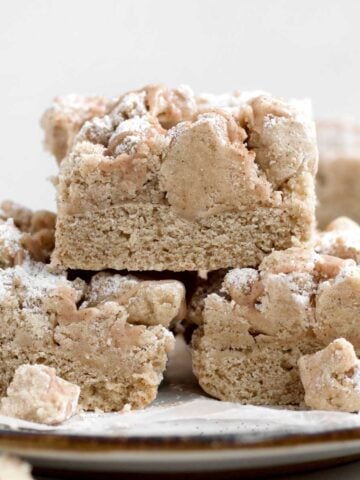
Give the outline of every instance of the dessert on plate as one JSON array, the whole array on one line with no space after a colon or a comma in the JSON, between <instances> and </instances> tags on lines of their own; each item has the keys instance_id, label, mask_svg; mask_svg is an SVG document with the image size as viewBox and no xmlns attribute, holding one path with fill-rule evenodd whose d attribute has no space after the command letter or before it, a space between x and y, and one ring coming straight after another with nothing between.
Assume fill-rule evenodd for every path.
<instances>
[{"instance_id":1,"label":"dessert on plate","mask_svg":"<svg viewBox=\"0 0 360 480\"><path fill-rule=\"evenodd\" d=\"M196 94L188 87L168 88L161 85L150 85L112 99L97 95L70 95L56 98L42 118L46 147L60 164L56 185L58 216L45 211L33 212L11 202L3 202L0 211L0 389L2 414L56 426L81 409L111 411L145 407L156 397L170 354L172 371L168 381L183 382L183 373L189 366L189 348L179 333L183 327L187 336L191 331L192 369L205 393L223 400L260 405L287 405L352 412L360 409L359 365L360 341L360 227L344 214L356 219L356 171L358 160L357 127L341 124L318 124L321 164L317 182L319 222L325 230L315 231L315 179L318 153L314 124L309 101L287 101L262 92L236 92L224 95ZM174 332L179 340L175 349Z\"/></svg>"}]
</instances>

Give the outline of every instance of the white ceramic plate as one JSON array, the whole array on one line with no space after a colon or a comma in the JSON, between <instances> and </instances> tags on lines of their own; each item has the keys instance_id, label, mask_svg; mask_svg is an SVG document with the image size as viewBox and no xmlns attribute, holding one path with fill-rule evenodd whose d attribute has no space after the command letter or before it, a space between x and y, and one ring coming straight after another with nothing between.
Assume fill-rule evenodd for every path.
<instances>
[{"instance_id":1,"label":"white ceramic plate","mask_svg":"<svg viewBox=\"0 0 360 480\"><path fill-rule=\"evenodd\" d=\"M360 458L360 415L331 412L318 412L249 406L244 406L228 402L221 402L207 397L193 385L179 386L166 385L161 388L159 397L153 405L141 411L107 414L90 413L78 415L63 425L55 428L42 426L0 416L0 448L28 459L40 469L69 470L80 472L137 472L149 473L160 472L235 472L250 471L273 472L301 465L320 465Z\"/></svg>"}]
</instances>

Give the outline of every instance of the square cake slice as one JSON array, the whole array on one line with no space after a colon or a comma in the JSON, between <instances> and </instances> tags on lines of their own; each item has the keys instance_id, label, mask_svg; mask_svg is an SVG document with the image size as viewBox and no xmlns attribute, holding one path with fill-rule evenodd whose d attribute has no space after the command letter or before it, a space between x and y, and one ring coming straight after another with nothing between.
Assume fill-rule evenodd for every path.
<instances>
[{"instance_id":1,"label":"square cake slice","mask_svg":"<svg viewBox=\"0 0 360 480\"><path fill-rule=\"evenodd\" d=\"M217 278L210 279L210 284L203 283L193 297L189 310L189 319L199 325L192 338L193 368L201 386L210 395L223 400L254 404L275 405L298 405L303 402L304 392L299 373L298 362L300 357L320 350L337 338L344 338L353 344L358 353L360 349L360 268L354 260L319 254L312 250L293 247L285 251L274 252L265 258L258 269L240 268L230 270L224 277L220 286Z\"/></svg>"},{"instance_id":2,"label":"square cake slice","mask_svg":"<svg viewBox=\"0 0 360 480\"><path fill-rule=\"evenodd\" d=\"M134 408L144 407L155 398L167 363L168 353L174 348L174 338L168 327L185 316L185 288L181 282L174 280L145 280L132 275L104 272L94 275L86 282L78 277L71 281L65 273L52 271L48 265L32 258L22 241L22 233L17 228L14 221L8 218L0 221L0 394L4 394L15 371L22 364L41 364L55 368L59 376L81 388L80 406L90 411L97 408L107 411L118 411L128 403Z\"/></svg>"},{"instance_id":3,"label":"square cake slice","mask_svg":"<svg viewBox=\"0 0 360 480\"><path fill-rule=\"evenodd\" d=\"M108 114L85 122L73 142L69 153L61 163L58 181L58 216L53 264L72 269L99 270L105 269L190 271L209 270L238 266L257 266L272 249L283 249L308 241L314 226L314 176L317 166L317 151L314 126L308 102L285 101L266 94L236 94L226 96L194 95L188 87L169 89L159 86L150 86L121 96Z\"/></svg>"}]
</instances>

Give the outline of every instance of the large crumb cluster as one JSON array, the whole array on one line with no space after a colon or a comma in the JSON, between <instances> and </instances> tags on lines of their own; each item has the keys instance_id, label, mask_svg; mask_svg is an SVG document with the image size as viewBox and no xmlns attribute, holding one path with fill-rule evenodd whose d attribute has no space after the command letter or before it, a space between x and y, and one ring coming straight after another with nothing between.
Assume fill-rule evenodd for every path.
<instances>
[{"instance_id":1,"label":"large crumb cluster","mask_svg":"<svg viewBox=\"0 0 360 480\"><path fill-rule=\"evenodd\" d=\"M298 362L301 380L305 391L305 404L310 408L322 410L337 410L351 412L356 412L360 411L360 362L357 357L352 344L344 339L340 338L335 340L325 348L311 355L306 355L300 358Z\"/></svg>"},{"instance_id":2,"label":"large crumb cluster","mask_svg":"<svg viewBox=\"0 0 360 480\"><path fill-rule=\"evenodd\" d=\"M7 396L1 399L0 414L27 420L50 425L55 425L63 422L76 413L77 406L80 393L79 387L56 376L56 369L41 365L21 365L15 372L14 377L7 389Z\"/></svg>"}]
</instances>

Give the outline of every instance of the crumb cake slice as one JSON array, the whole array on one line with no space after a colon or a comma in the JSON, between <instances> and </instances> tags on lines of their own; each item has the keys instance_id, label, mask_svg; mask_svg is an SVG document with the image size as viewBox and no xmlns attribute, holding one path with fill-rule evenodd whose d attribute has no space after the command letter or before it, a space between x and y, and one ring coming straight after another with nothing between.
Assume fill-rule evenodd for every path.
<instances>
[{"instance_id":1,"label":"crumb cake slice","mask_svg":"<svg viewBox=\"0 0 360 480\"><path fill-rule=\"evenodd\" d=\"M302 355L311 354L323 348L338 337L342 337L351 342L356 350L360 352L360 267L352 260L317 253L313 250L293 247L285 251L274 252L265 258L258 269L248 268L237 268L229 271L223 278L222 283L210 279L210 287L203 283L195 294L189 308L189 319L199 325L192 338L193 369L203 389L212 396L224 400L255 404L284 405L297 405L303 401L304 392L300 379L297 363Z\"/></svg>"},{"instance_id":2,"label":"crumb cake slice","mask_svg":"<svg viewBox=\"0 0 360 480\"><path fill-rule=\"evenodd\" d=\"M127 93L114 103L108 114L86 121L75 138L68 154L61 163L57 185L58 193L58 216L53 264L73 269L98 270L106 269L191 271L216 269L237 266L257 266L272 249L285 249L309 240L314 224L314 176L317 165L317 151L314 126L308 102L287 102L266 94L238 94L223 96L195 96L188 87L169 89L159 86L148 86L141 90Z\"/></svg>"},{"instance_id":3,"label":"crumb cake slice","mask_svg":"<svg viewBox=\"0 0 360 480\"><path fill-rule=\"evenodd\" d=\"M338 120L317 122L317 131L319 150L319 169L316 181L316 190L318 201L316 214L318 222L321 228L338 216L346 216L360 223L360 151L360 125L352 121Z\"/></svg>"},{"instance_id":4,"label":"crumb cake slice","mask_svg":"<svg viewBox=\"0 0 360 480\"><path fill-rule=\"evenodd\" d=\"M185 290L183 284L175 280L142 280L133 275L124 275L102 272L92 277L88 283L78 278L70 282L65 273L53 273L45 263L34 261L21 243L21 233L9 219L0 224L0 317L1 324L0 345L0 393L4 394L17 367L23 364L42 364L55 368L59 376L81 388L80 406L85 409L120 410L126 403L135 408L143 407L154 399L166 365L168 353L174 348L174 337L167 327L172 323L182 319L185 314Z\"/></svg>"}]
</instances>

